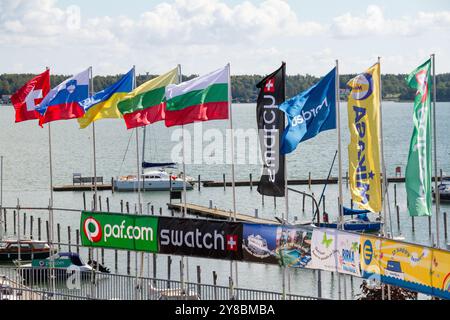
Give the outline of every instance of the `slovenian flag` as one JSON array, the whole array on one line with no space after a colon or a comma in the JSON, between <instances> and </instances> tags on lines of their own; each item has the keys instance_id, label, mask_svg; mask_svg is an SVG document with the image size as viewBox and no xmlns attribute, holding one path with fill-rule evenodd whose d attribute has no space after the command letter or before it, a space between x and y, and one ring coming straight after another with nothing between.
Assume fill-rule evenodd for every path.
<instances>
[{"instance_id":1,"label":"slovenian flag","mask_svg":"<svg viewBox=\"0 0 450 320\"><path fill-rule=\"evenodd\" d=\"M134 76L134 67L118 81L109 87L95 94L91 97L81 102L80 104L83 108L85 112L84 116L78 120L81 129L87 128L92 123L101 119L118 119L122 118L122 114L119 112L118 105L120 101L124 99L133 88Z\"/></svg>"},{"instance_id":2,"label":"slovenian flag","mask_svg":"<svg viewBox=\"0 0 450 320\"><path fill-rule=\"evenodd\" d=\"M40 104L36 110L40 115L39 124L41 127L46 123L61 120L68 120L83 117L85 111L79 103L89 97L90 67L88 69L66 80L50 91Z\"/></svg>"}]
</instances>

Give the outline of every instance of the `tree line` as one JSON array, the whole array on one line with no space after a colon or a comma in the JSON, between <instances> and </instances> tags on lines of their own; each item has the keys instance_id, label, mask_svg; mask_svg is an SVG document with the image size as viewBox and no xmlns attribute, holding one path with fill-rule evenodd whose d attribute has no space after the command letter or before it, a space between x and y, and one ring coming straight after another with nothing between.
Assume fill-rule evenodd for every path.
<instances>
[{"instance_id":1,"label":"tree line","mask_svg":"<svg viewBox=\"0 0 450 320\"><path fill-rule=\"evenodd\" d=\"M415 96L415 90L409 88L405 80L408 75L402 74L388 74L382 75L383 97L386 100L401 101L412 101ZM258 90L256 86L264 77L260 75L236 75L231 78L232 85L233 101L240 103L252 103L257 100ZM4 95L11 95L15 92L34 76L33 74L2 74L0 77L0 98ZM287 76L286 89L287 97L292 97L305 90L320 80L320 78L309 75L292 75ZM437 101L450 101L450 73L437 75ZM94 77L94 87L95 91L100 91L119 80L122 75L114 75L110 76L98 76ZM51 75L51 86L54 87L69 77L66 75ZM340 75L340 86L341 90L347 88L346 83L356 75ZM138 86L157 75L138 75L136 81ZM195 74L190 76L183 76L183 81L189 80L197 76ZM344 94L341 98L345 98Z\"/></svg>"}]
</instances>

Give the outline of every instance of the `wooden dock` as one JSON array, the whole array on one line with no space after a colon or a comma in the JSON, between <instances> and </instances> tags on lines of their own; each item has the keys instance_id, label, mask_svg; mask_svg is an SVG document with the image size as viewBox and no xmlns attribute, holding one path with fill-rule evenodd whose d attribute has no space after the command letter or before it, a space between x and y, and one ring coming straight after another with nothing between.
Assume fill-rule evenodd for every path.
<instances>
[{"instance_id":1,"label":"wooden dock","mask_svg":"<svg viewBox=\"0 0 450 320\"><path fill-rule=\"evenodd\" d=\"M79 184L77 185L73 185L55 186L53 187L53 191L58 192L71 192L69 191L77 192L90 191L94 191L94 185L90 184ZM112 190L112 185L110 184L98 184L97 186L97 190L100 191L105 191Z\"/></svg>"},{"instance_id":2,"label":"wooden dock","mask_svg":"<svg viewBox=\"0 0 450 320\"><path fill-rule=\"evenodd\" d=\"M215 208L211 209L207 207L202 206L193 204L187 204L187 213L191 215L196 215L205 217L218 219L225 220L230 220L230 214L233 218L234 216L232 212L219 209ZM275 220L259 218L253 216L237 213L236 216L236 220L240 222L248 222L260 224L279 224L279 222ZM184 203L178 203L176 204L168 204L169 210L173 210L181 212L184 208Z\"/></svg>"}]
</instances>

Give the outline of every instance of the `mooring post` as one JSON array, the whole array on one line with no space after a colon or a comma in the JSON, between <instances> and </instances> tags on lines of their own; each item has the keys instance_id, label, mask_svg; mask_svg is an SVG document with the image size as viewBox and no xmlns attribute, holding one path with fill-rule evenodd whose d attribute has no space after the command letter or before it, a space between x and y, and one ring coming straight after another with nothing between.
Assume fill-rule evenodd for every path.
<instances>
[{"instance_id":1,"label":"mooring post","mask_svg":"<svg viewBox=\"0 0 450 320\"><path fill-rule=\"evenodd\" d=\"M312 211L313 215L315 211L315 205L314 201L315 197L314 199L314 193L312 193L312 197L311 201L312 207Z\"/></svg>"},{"instance_id":2,"label":"mooring post","mask_svg":"<svg viewBox=\"0 0 450 320\"><path fill-rule=\"evenodd\" d=\"M397 205L396 208L397 219L398 231L402 230L401 229L400 224L400 218L399 209L399 205Z\"/></svg>"},{"instance_id":3,"label":"mooring post","mask_svg":"<svg viewBox=\"0 0 450 320\"><path fill-rule=\"evenodd\" d=\"M312 184L311 179L311 172L309 172L308 184L310 191L311 189L311 182Z\"/></svg>"},{"instance_id":4,"label":"mooring post","mask_svg":"<svg viewBox=\"0 0 450 320\"><path fill-rule=\"evenodd\" d=\"M99 200L99 210L102 211L102 199L100 195L98 196Z\"/></svg>"},{"instance_id":5,"label":"mooring post","mask_svg":"<svg viewBox=\"0 0 450 320\"><path fill-rule=\"evenodd\" d=\"M303 192L302 205L302 211L304 214L305 210L305 204L306 198L304 193Z\"/></svg>"},{"instance_id":6,"label":"mooring post","mask_svg":"<svg viewBox=\"0 0 450 320\"><path fill-rule=\"evenodd\" d=\"M444 224L444 235L446 241L448 239L447 234L447 212L443 212Z\"/></svg>"},{"instance_id":7,"label":"mooring post","mask_svg":"<svg viewBox=\"0 0 450 320\"><path fill-rule=\"evenodd\" d=\"M428 216L428 225L429 229L428 227L429 231L429 235L430 237L432 233L431 232L431 216Z\"/></svg>"},{"instance_id":8,"label":"mooring post","mask_svg":"<svg viewBox=\"0 0 450 320\"><path fill-rule=\"evenodd\" d=\"M398 185L394 184L394 205L397 206L397 186Z\"/></svg>"},{"instance_id":9,"label":"mooring post","mask_svg":"<svg viewBox=\"0 0 450 320\"><path fill-rule=\"evenodd\" d=\"M167 267L168 268L167 271L168 276L167 279L168 280L167 282L167 286L170 290L171 284L170 285L171 276L171 268L172 260L171 256L168 256Z\"/></svg>"},{"instance_id":10,"label":"mooring post","mask_svg":"<svg viewBox=\"0 0 450 320\"><path fill-rule=\"evenodd\" d=\"M276 210L277 204L276 197L273 197L274 201L274 207Z\"/></svg>"},{"instance_id":11,"label":"mooring post","mask_svg":"<svg viewBox=\"0 0 450 320\"><path fill-rule=\"evenodd\" d=\"M76 248L77 254L79 254L80 240L80 234L79 229L76 229Z\"/></svg>"},{"instance_id":12,"label":"mooring post","mask_svg":"<svg viewBox=\"0 0 450 320\"><path fill-rule=\"evenodd\" d=\"M83 201L84 211L86 211L86 194L87 193L83 192Z\"/></svg>"},{"instance_id":13,"label":"mooring post","mask_svg":"<svg viewBox=\"0 0 450 320\"><path fill-rule=\"evenodd\" d=\"M42 218L38 217L38 240L41 241L41 219Z\"/></svg>"},{"instance_id":14,"label":"mooring post","mask_svg":"<svg viewBox=\"0 0 450 320\"><path fill-rule=\"evenodd\" d=\"M47 243L49 240L49 233L50 235L49 230L49 223L47 219L46 222L46 229Z\"/></svg>"},{"instance_id":15,"label":"mooring post","mask_svg":"<svg viewBox=\"0 0 450 320\"><path fill-rule=\"evenodd\" d=\"M157 255L154 253L152 254L153 258L153 278L156 279L157 278ZM155 281L156 284L156 280L155 279Z\"/></svg>"},{"instance_id":16,"label":"mooring post","mask_svg":"<svg viewBox=\"0 0 450 320\"><path fill-rule=\"evenodd\" d=\"M213 278L214 294L214 299L217 300L217 275L216 271L213 271Z\"/></svg>"},{"instance_id":17,"label":"mooring post","mask_svg":"<svg viewBox=\"0 0 450 320\"><path fill-rule=\"evenodd\" d=\"M155 206L151 205L151 215L154 215L154 207Z\"/></svg>"},{"instance_id":18,"label":"mooring post","mask_svg":"<svg viewBox=\"0 0 450 320\"><path fill-rule=\"evenodd\" d=\"M68 251L71 252L72 252L71 249L71 227L69 226L67 227L68 237Z\"/></svg>"},{"instance_id":19,"label":"mooring post","mask_svg":"<svg viewBox=\"0 0 450 320\"><path fill-rule=\"evenodd\" d=\"M162 206L161 208L160 206L159 211L160 216L162 216L163 215L162 210Z\"/></svg>"},{"instance_id":20,"label":"mooring post","mask_svg":"<svg viewBox=\"0 0 450 320\"><path fill-rule=\"evenodd\" d=\"M60 232L60 225L61 224L57 223L57 233L58 249L60 252L61 248L61 243L60 239L61 241Z\"/></svg>"},{"instance_id":21,"label":"mooring post","mask_svg":"<svg viewBox=\"0 0 450 320\"><path fill-rule=\"evenodd\" d=\"M415 225L414 216L411 217L412 223L412 233L415 233Z\"/></svg>"},{"instance_id":22,"label":"mooring post","mask_svg":"<svg viewBox=\"0 0 450 320\"><path fill-rule=\"evenodd\" d=\"M33 220L34 220L33 216L30 216L30 239L33 239Z\"/></svg>"},{"instance_id":23,"label":"mooring post","mask_svg":"<svg viewBox=\"0 0 450 320\"><path fill-rule=\"evenodd\" d=\"M250 190L253 190L253 184L252 173L249 174L250 184Z\"/></svg>"},{"instance_id":24,"label":"mooring post","mask_svg":"<svg viewBox=\"0 0 450 320\"><path fill-rule=\"evenodd\" d=\"M322 298L322 290L321 275L321 271L320 269L316 271L318 271L318 298Z\"/></svg>"},{"instance_id":25,"label":"mooring post","mask_svg":"<svg viewBox=\"0 0 450 320\"><path fill-rule=\"evenodd\" d=\"M111 189L113 195L115 191L114 188L114 179L112 176L111 181Z\"/></svg>"},{"instance_id":26,"label":"mooring post","mask_svg":"<svg viewBox=\"0 0 450 320\"><path fill-rule=\"evenodd\" d=\"M346 179L345 177L346 183L346 187L348 190L349 184L349 174L347 170L346 175Z\"/></svg>"},{"instance_id":27,"label":"mooring post","mask_svg":"<svg viewBox=\"0 0 450 320\"><path fill-rule=\"evenodd\" d=\"M130 267L131 261L131 256L130 251L127 251L127 275L130 275L131 273L131 265Z\"/></svg>"},{"instance_id":28,"label":"mooring post","mask_svg":"<svg viewBox=\"0 0 450 320\"><path fill-rule=\"evenodd\" d=\"M223 181L224 191L226 191L226 176L227 175L223 174Z\"/></svg>"},{"instance_id":29,"label":"mooring post","mask_svg":"<svg viewBox=\"0 0 450 320\"><path fill-rule=\"evenodd\" d=\"M5 209L3 210L4 218L4 231L6 235L7 233L7 210Z\"/></svg>"},{"instance_id":30,"label":"mooring post","mask_svg":"<svg viewBox=\"0 0 450 320\"><path fill-rule=\"evenodd\" d=\"M14 209L13 214L13 220L14 218L13 225L14 235L18 234L17 233L16 226L16 212Z\"/></svg>"},{"instance_id":31,"label":"mooring post","mask_svg":"<svg viewBox=\"0 0 450 320\"><path fill-rule=\"evenodd\" d=\"M126 203L126 210L129 215L130 212L130 208L128 200Z\"/></svg>"},{"instance_id":32,"label":"mooring post","mask_svg":"<svg viewBox=\"0 0 450 320\"><path fill-rule=\"evenodd\" d=\"M197 289L197 293L200 298L201 296L201 268L198 264L197 267L197 282L198 284Z\"/></svg>"},{"instance_id":33,"label":"mooring post","mask_svg":"<svg viewBox=\"0 0 450 320\"><path fill-rule=\"evenodd\" d=\"M121 213L125 212L124 211L123 202L123 200L120 201Z\"/></svg>"},{"instance_id":34,"label":"mooring post","mask_svg":"<svg viewBox=\"0 0 450 320\"><path fill-rule=\"evenodd\" d=\"M27 221L26 217L26 213L24 211L23 218L23 222L24 220L23 225L23 234L25 238L26 235L26 221Z\"/></svg>"},{"instance_id":35,"label":"mooring post","mask_svg":"<svg viewBox=\"0 0 450 320\"><path fill-rule=\"evenodd\" d=\"M118 252L116 249L114 252L114 258L115 274L119 273L118 272Z\"/></svg>"},{"instance_id":36,"label":"mooring post","mask_svg":"<svg viewBox=\"0 0 450 320\"><path fill-rule=\"evenodd\" d=\"M107 197L106 199L107 209L108 214L110 211L110 206L109 197Z\"/></svg>"},{"instance_id":37,"label":"mooring post","mask_svg":"<svg viewBox=\"0 0 450 320\"><path fill-rule=\"evenodd\" d=\"M323 199L323 211L325 214L326 210L326 206L325 199L326 201L326 197L324 194Z\"/></svg>"},{"instance_id":38,"label":"mooring post","mask_svg":"<svg viewBox=\"0 0 450 320\"><path fill-rule=\"evenodd\" d=\"M201 175L198 175L198 190L200 193L201 189Z\"/></svg>"}]
</instances>

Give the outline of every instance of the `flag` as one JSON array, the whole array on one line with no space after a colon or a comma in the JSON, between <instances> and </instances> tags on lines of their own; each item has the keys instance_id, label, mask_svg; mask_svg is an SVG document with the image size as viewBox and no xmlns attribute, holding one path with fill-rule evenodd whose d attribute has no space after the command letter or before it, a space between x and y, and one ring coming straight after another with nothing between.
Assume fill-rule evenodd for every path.
<instances>
[{"instance_id":1,"label":"flag","mask_svg":"<svg viewBox=\"0 0 450 320\"><path fill-rule=\"evenodd\" d=\"M165 123L167 127L182 125L203 121L229 119L229 65L223 68L208 74L177 85L169 85L166 89L166 96L167 102Z\"/></svg>"},{"instance_id":2,"label":"flag","mask_svg":"<svg viewBox=\"0 0 450 320\"><path fill-rule=\"evenodd\" d=\"M118 103L133 89L134 75L134 69L132 69L120 79L120 80L104 90L97 93L93 96L79 103L85 111L84 117L78 119L79 124L81 129L87 128L91 123L101 119L115 119L122 118L122 114L118 111Z\"/></svg>"},{"instance_id":3,"label":"flag","mask_svg":"<svg viewBox=\"0 0 450 320\"><path fill-rule=\"evenodd\" d=\"M143 84L127 95L118 103L118 109L123 116L128 129L145 126L165 119L165 91L167 85L176 83L178 79L178 68L176 68L167 73L151 80Z\"/></svg>"},{"instance_id":4,"label":"flag","mask_svg":"<svg viewBox=\"0 0 450 320\"><path fill-rule=\"evenodd\" d=\"M380 65L377 63L364 73L357 76L349 81L348 85L351 90L348 99L348 119L350 134L350 143L348 147L349 163L349 176L351 192L353 201L358 204L360 209L369 210L373 212L380 212L382 208L380 165L379 136L380 116Z\"/></svg>"},{"instance_id":5,"label":"flag","mask_svg":"<svg viewBox=\"0 0 450 320\"><path fill-rule=\"evenodd\" d=\"M409 212L411 216L432 216L432 200L431 196L432 174L432 166L431 153L432 149L431 142L431 93L432 89L431 72L431 67L432 63L430 59L411 73L407 79L408 85L412 88L417 90L415 99L414 110L414 127L405 175L406 181L407 203Z\"/></svg>"},{"instance_id":6,"label":"flag","mask_svg":"<svg viewBox=\"0 0 450 320\"><path fill-rule=\"evenodd\" d=\"M40 104L36 110L40 113L39 124L41 126L46 123L61 120L66 120L83 117L84 113L84 109L81 107L80 102L88 98L89 92L90 68L66 80L50 91Z\"/></svg>"},{"instance_id":7,"label":"flag","mask_svg":"<svg viewBox=\"0 0 450 320\"><path fill-rule=\"evenodd\" d=\"M263 195L278 197L285 197L285 157L280 151L281 142L285 127L285 114L277 107L285 101L285 95L286 65L283 63L282 67L262 80L257 86L260 91L257 102L257 120L263 165L262 175L258 187L258 192Z\"/></svg>"},{"instance_id":8,"label":"flag","mask_svg":"<svg viewBox=\"0 0 450 320\"><path fill-rule=\"evenodd\" d=\"M13 95L11 97L11 101L15 109L15 122L18 123L25 121L39 119L39 113L35 111L37 107L50 90L50 71L46 70L45 72L35 77L28 82Z\"/></svg>"},{"instance_id":9,"label":"flag","mask_svg":"<svg viewBox=\"0 0 450 320\"><path fill-rule=\"evenodd\" d=\"M297 96L288 100L279 107L286 115L288 120L288 124L283 136L281 150L282 154L288 154L294 151L297 147L299 143L306 141L314 137L319 133L327 130L336 129L336 92L335 88L336 74L336 69L334 69L329 73L318 83Z\"/></svg>"}]
</instances>

